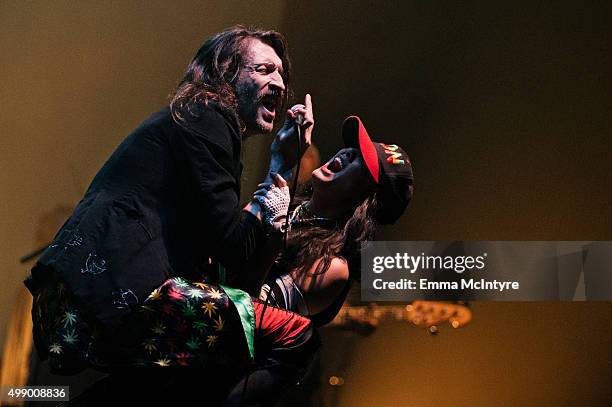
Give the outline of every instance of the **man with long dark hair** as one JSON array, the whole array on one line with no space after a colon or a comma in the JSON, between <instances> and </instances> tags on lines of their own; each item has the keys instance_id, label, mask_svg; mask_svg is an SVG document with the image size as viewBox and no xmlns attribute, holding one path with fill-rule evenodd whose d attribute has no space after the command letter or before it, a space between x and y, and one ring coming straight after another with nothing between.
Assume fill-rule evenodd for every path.
<instances>
[{"instance_id":1,"label":"man with long dark hair","mask_svg":"<svg viewBox=\"0 0 612 407\"><path fill-rule=\"evenodd\" d=\"M265 197L240 209L241 143L251 135L271 132L276 118L286 104L290 72L290 64L284 39L279 32L254 30L236 26L217 34L205 41L190 64L169 105L146 120L124 140L96 175L83 198L34 267L26 283L34 297L34 334L38 353L43 359L50 356L52 371L67 375L87 367L119 366L123 357L118 350L141 345L141 332L137 329L145 300L155 294L156 289L169 281L219 281L227 271L235 279L263 279L263 275L251 275L267 267L253 267L259 261L272 258L275 253L266 253L271 238L280 241L280 229L289 204L288 188L281 176L274 175L277 187ZM303 115L301 151L308 145L314 122L311 101L307 95L304 107L287 111L285 124L276 137L271 169L281 173L293 167L297 160L292 143L296 114ZM221 307L232 307L241 297L228 288L227 292L191 293L210 296L208 317ZM222 320L213 333L208 334L210 348L224 337L217 334L225 326ZM184 339L185 326L155 326L158 331L176 328L176 337ZM249 342L248 335L227 335L228 341ZM237 351L232 355L238 358L245 356Z\"/></svg>"}]
</instances>

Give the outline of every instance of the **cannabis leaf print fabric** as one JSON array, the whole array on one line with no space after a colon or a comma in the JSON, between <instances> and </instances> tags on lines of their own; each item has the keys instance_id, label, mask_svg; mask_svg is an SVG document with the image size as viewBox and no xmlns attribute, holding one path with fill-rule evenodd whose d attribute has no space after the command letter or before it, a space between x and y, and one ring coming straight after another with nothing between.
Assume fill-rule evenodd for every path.
<instances>
[{"instance_id":1,"label":"cannabis leaf print fabric","mask_svg":"<svg viewBox=\"0 0 612 407\"><path fill-rule=\"evenodd\" d=\"M163 368L174 366L207 366L245 361L248 353L239 315L227 295L221 287L200 282L191 282L179 276L168 280L154 291L132 315L124 327L132 333L122 337L121 332L111 333L113 345L109 346L108 332L104 335L99 327L91 323L73 303L72 297L61 281L43 290L36 297L33 309L35 324L38 329L37 347L45 349L53 371L64 373L78 371L88 366L103 367L135 366Z\"/></svg>"}]
</instances>

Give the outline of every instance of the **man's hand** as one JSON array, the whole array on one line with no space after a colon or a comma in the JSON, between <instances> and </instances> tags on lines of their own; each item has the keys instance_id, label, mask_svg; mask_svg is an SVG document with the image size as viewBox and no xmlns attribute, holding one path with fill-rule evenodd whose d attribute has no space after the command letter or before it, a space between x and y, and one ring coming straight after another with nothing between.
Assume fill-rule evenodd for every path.
<instances>
[{"instance_id":1,"label":"man's hand","mask_svg":"<svg viewBox=\"0 0 612 407\"><path fill-rule=\"evenodd\" d=\"M275 137L271 146L272 158L270 170L279 173L284 173L294 167L311 143L311 137L314 126L314 117L311 97L309 93L305 97L305 107L298 108L294 111L288 110L284 124ZM298 114L302 115L304 119L300 129L301 136L300 143L300 157L297 156L297 151L296 120Z\"/></svg>"}]
</instances>

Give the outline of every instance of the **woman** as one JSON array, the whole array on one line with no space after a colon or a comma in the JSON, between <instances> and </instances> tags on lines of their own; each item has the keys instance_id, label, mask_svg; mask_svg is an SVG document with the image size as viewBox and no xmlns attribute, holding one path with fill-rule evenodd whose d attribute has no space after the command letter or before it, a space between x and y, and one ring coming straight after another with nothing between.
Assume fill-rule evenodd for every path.
<instances>
[{"instance_id":1,"label":"woman","mask_svg":"<svg viewBox=\"0 0 612 407\"><path fill-rule=\"evenodd\" d=\"M361 120L353 115L344 121L342 132L345 148L336 153L327 163L312 173L312 194L293 210L290 216L291 227L286 249L272 271L276 278L261 288L260 299L272 307L286 309L309 318L314 326L322 326L334 319L348 294L351 278L358 279L360 267L359 253L362 242L373 239L376 225L394 223L405 210L413 194L413 174L410 159L399 146L372 142ZM295 382L303 370L287 368L292 365L277 357L267 357L232 389L225 405L271 405L283 389ZM256 199L276 187L272 184L260 184L261 188L255 194ZM268 318L265 313L257 316L258 321Z\"/></svg>"},{"instance_id":2,"label":"woman","mask_svg":"<svg viewBox=\"0 0 612 407\"><path fill-rule=\"evenodd\" d=\"M377 224L393 224L403 212L410 200L413 192L413 177L411 163L405 152L399 146L372 142L361 120L356 115L346 119L343 126L343 137L346 147L341 150L324 165L312 172L312 195L309 200L305 200L291 213L291 230L286 250L274 269L280 275L272 285L265 284L259 297L265 299L269 294L272 304L310 317L316 326L320 326L332 320L339 309L348 290L349 277L358 278L359 264L359 253L361 242L372 240ZM263 193L261 188L255 195Z\"/></svg>"}]
</instances>

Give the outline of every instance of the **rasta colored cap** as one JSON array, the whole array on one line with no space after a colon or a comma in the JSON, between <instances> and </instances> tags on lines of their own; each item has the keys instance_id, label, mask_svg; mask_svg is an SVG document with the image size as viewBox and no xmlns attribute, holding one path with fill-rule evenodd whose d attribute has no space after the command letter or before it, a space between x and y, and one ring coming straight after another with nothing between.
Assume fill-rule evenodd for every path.
<instances>
[{"instance_id":1,"label":"rasta colored cap","mask_svg":"<svg viewBox=\"0 0 612 407\"><path fill-rule=\"evenodd\" d=\"M377 196L380 206L377 211L377 219L380 224L392 224L401 216L413 196L413 172L411 162L408 156L402 148L394 144L385 144L372 141L360 118L356 116L350 116L344 120L342 128L342 135L345 146L359 149L361 153L367 168L377 185Z\"/></svg>"}]
</instances>

